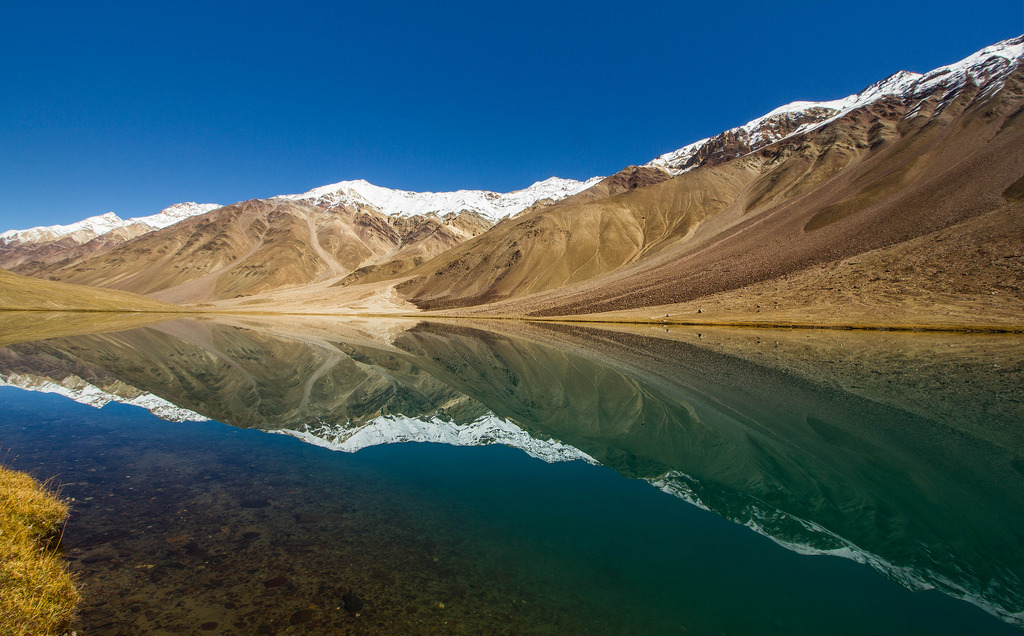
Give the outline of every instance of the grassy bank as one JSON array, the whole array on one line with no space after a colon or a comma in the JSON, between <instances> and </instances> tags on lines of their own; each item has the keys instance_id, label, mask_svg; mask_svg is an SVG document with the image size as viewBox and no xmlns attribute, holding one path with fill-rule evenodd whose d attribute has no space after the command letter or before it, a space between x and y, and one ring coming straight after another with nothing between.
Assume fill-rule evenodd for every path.
<instances>
[{"instance_id":1,"label":"grassy bank","mask_svg":"<svg viewBox=\"0 0 1024 636\"><path fill-rule=\"evenodd\" d=\"M174 313L184 311L182 307L137 294L117 290L97 288L39 279L15 274L0 268L0 310L11 311L62 311L101 312L151 312Z\"/></svg>"},{"instance_id":2,"label":"grassy bank","mask_svg":"<svg viewBox=\"0 0 1024 636\"><path fill-rule=\"evenodd\" d=\"M67 628L79 600L79 595L66 568L62 555L50 548L56 543L61 527L69 512L67 504L30 476L0 466L0 634L15 636L44 636L61 634Z\"/></svg>"}]
</instances>

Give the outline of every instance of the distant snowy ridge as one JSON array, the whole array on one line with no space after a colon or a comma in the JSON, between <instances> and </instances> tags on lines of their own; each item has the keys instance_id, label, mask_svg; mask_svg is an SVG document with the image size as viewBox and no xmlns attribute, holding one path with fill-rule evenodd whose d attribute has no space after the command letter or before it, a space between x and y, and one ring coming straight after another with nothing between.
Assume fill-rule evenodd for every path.
<instances>
[{"instance_id":1,"label":"distant snowy ridge","mask_svg":"<svg viewBox=\"0 0 1024 636\"><path fill-rule=\"evenodd\" d=\"M400 415L382 416L361 425L334 425L306 426L299 430L273 430L269 432L291 435L311 444L338 451L353 452L372 446L406 442L422 442L439 443L457 446L476 446L499 444L519 449L531 456L549 463L580 460L593 464L598 463L584 452L554 439L542 440L535 438L511 421L489 414L467 424L459 424L437 418L412 418Z\"/></svg>"},{"instance_id":2,"label":"distant snowy ridge","mask_svg":"<svg viewBox=\"0 0 1024 636\"><path fill-rule=\"evenodd\" d=\"M11 373L5 376L0 375L0 386L9 386L40 393L52 393L61 395L82 404L100 408L111 402L115 402L140 407L145 409L161 419L174 422L195 421L208 421L209 419L193 411L179 407L170 402L152 394L142 392L133 398L129 398L113 394L91 384L77 376L71 375L58 383L48 378L27 374Z\"/></svg>"},{"instance_id":3,"label":"distant snowy ridge","mask_svg":"<svg viewBox=\"0 0 1024 636\"><path fill-rule=\"evenodd\" d=\"M493 221L519 213L538 202L548 200L555 202L583 191L602 181L602 176L582 181L552 177L535 183L527 188L507 193L499 193L477 190L460 190L452 192L415 192L390 189L374 185L364 180L346 181L319 187L302 194L284 195L278 197L293 200L306 200L317 204L331 206L343 205L352 207L371 206L387 216L398 215L407 217L434 214L439 216L466 211L475 212Z\"/></svg>"},{"instance_id":4,"label":"distant snowy ridge","mask_svg":"<svg viewBox=\"0 0 1024 636\"><path fill-rule=\"evenodd\" d=\"M129 219L125 224L136 223L144 223L155 229L162 229L190 217L200 215L222 207L219 203L207 203L183 202L171 206L154 215Z\"/></svg>"},{"instance_id":5,"label":"distant snowy ridge","mask_svg":"<svg viewBox=\"0 0 1024 636\"><path fill-rule=\"evenodd\" d=\"M897 96L909 102L945 90L942 106L970 82L982 88L980 96L985 97L999 90L1011 72L1018 67L1024 54L1024 35L987 47L956 63L936 69L923 75L902 70L858 93L839 100L820 102L797 101L780 107L742 126L728 130L715 137L706 138L660 156L647 163L647 167L659 168L676 176L701 165L702 154L712 142L726 136L746 146L749 153L789 137L805 133L828 124L854 110L888 96ZM908 117L916 114L913 110Z\"/></svg>"},{"instance_id":6,"label":"distant snowy ridge","mask_svg":"<svg viewBox=\"0 0 1024 636\"><path fill-rule=\"evenodd\" d=\"M555 202L583 191L600 182L603 177L596 177L583 181L552 177L523 189L507 193L473 190L460 190L452 192L415 192L390 189L374 185L364 180L346 181L319 187L302 194L282 195L272 198L305 201L325 206L371 207L388 216L397 215L406 217L428 215L443 215L468 211L477 213L492 221L517 214L539 202ZM69 236L79 243L83 243L122 227L143 224L153 230L162 229L190 217L207 213L222 206L218 204L202 204L187 202L171 206L154 215L123 220L114 211L88 218L69 225L42 226L24 230L10 230L0 233L0 247L59 240Z\"/></svg>"},{"instance_id":7,"label":"distant snowy ridge","mask_svg":"<svg viewBox=\"0 0 1024 636\"><path fill-rule=\"evenodd\" d=\"M105 214L92 217L67 225L42 226L23 230L10 230L0 233L0 246L12 243L24 243L54 240L67 236L72 236L82 242L111 231L124 225L126 223L112 211Z\"/></svg>"},{"instance_id":8,"label":"distant snowy ridge","mask_svg":"<svg viewBox=\"0 0 1024 636\"><path fill-rule=\"evenodd\" d=\"M120 228L142 223L153 230L164 228L187 218L209 212L222 206L218 204L186 202L173 205L156 214L143 217L137 217L125 220L113 212L87 218L81 221L67 225L42 226L24 230L10 230L0 233L0 246L18 243L27 243L56 240L70 236L81 244Z\"/></svg>"}]
</instances>

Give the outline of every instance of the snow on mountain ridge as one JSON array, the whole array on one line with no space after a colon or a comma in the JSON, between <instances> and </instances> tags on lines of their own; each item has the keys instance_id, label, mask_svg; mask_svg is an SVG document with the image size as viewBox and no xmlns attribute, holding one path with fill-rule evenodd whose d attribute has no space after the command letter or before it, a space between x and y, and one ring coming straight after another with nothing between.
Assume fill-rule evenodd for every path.
<instances>
[{"instance_id":1,"label":"snow on mountain ridge","mask_svg":"<svg viewBox=\"0 0 1024 636\"><path fill-rule=\"evenodd\" d=\"M162 229L190 217L200 215L222 207L219 203L207 203L183 202L171 206L154 215L129 219L126 223L144 223L155 229Z\"/></svg>"},{"instance_id":2,"label":"snow on mountain ridge","mask_svg":"<svg viewBox=\"0 0 1024 636\"><path fill-rule=\"evenodd\" d=\"M551 177L521 190L505 193L475 190L460 190L452 192L415 192L389 189L369 183L365 180L345 181L315 188L305 193L273 197L294 200L309 200L329 205L370 206L389 216L443 215L465 211L476 212L493 221L519 213L540 201L548 200L557 201L582 191L598 183L603 177L596 177L583 181ZM121 227L137 224L143 224L154 230L164 228L190 217L207 213L222 206L218 204L204 204L186 202L173 205L156 214L124 220L113 212L88 218L69 225L42 226L23 230L9 230L0 234L0 246L59 240L70 235L81 244Z\"/></svg>"},{"instance_id":3,"label":"snow on mountain ridge","mask_svg":"<svg viewBox=\"0 0 1024 636\"><path fill-rule=\"evenodd\" d=\"M781 106L764 115L714 137L703 139L662 155L644 165L659 168L675 176L699 166L699 163L688 163L713 140L730 134L747 143L751 152L791 136L803 133L825 124L856 108L876 100L886 95L897 94L905 90L907 83L922 77L917 74L901 71L870 86L858 93L841 99L821 102L797 101ZM784 123L797 118L807 119L793 131L783 127L772 127L776 123Z\"/></svg>"},{"instance_id":4,"label":"snow on mountain ridge","mask_svg":"<svg viewBox=\"0 0 1024 636\"><path fill-rule=\"evenodd\" d=\"M0 233L0 245L15 241L22 242L34 242L42 240L53 240L66 236L78 234L87 235L91 238L104 234L126 223L112 211L101 215L90 217L68 225L41 226L23 230L10 230Z\"/></svg>"},{"instance_id":5,"label":"snow on mountain ridge","mask_svg":"<svg viewBox=\"0 0 1024 636\"><path fill-rule=\"evenodd\" d=\"M75 238L79 243L83 243L122 227L140 223L154 229L160 229L190 217L208 212L222 206L218 204L198 204L194 202L186 202L173 205L156 214L143 217L135 217L125 220L112 211L67 225L41 226L23 230L10 230L0 233L0 246L16 243L30 243L57 240L69 236Z\"/></svg>"},{"instance_id":6,"label":"snow on mountain ridge","mask_svg":"<svg viewBox=\"0 0 1024 636\"><path fill-rule=\"evenodd\" d=\"M547 200L557 201L587 189L600 181L602 177L596 177L583 181L551 177L521 190L505 193L477 190L461 190L450 192L416 192L390 189L372 184L364 180L346 181L319 187L302 194L284 195L278 197L293 200L309 200L327 205L372 206L386 215L414 216L435 214L440 216L465 211L476 212L494 221L520 212L540 201Z\"/></svg>"},{"instance_id":7,"label":"snow on mountain ridge","mask_svg":"<svg viewBox=\"0 0 1024 636\"><path fill-rule=\"evenodd\" d=\"M982 88L982 96L999 90L1006 78L1019 64L1024 54L1024 35L985 48L958 62L921 74L901 70L857 93L841 99L821 102L796 101L782 106L741 126L728 130L716 136L703 139L657 157L644 165L661 169L674 175L682 174L702 164L695 160L711 142L724 136L732 136L746 144L751 152L789 137L805 133L825 125L856 109L888 96L898 96L906 100L920 99L943 89L946 93L943 104L970 81ZM793 122L794 118L799 123L795 129L777 124ZM913 116L917 111L911 111L908 116Z\"/></svg>"}]
</instances>

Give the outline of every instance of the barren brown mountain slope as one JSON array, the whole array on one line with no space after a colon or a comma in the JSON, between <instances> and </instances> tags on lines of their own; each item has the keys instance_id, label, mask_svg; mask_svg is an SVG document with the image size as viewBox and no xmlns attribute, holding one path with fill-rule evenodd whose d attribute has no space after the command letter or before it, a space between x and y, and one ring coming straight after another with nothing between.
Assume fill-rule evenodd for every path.
<instances>
[{"instance_id":1,"label":"barren brown mountain slope","mask_svg":"<svg viewBox=\"0 0 1024 636\"><path fill-rule=\"evenodd\" d=\"M326 209L301 200L274 199L243 201L192 218L101 251L77 253L51 265L44 261L25 262L16 269L32 275L80 284L131 291L174 303L233 298L338 279L363 265L399 259L419 263L486 229L490 223L469 213L446 219L432 217L390 218L371 210L354 210L339 205Z\"/></svg>"},{"instance_id":2,"label":"barren brown mountain slope","mask_svg":"<svg viewBox=\"0 0 1024 636\"><path fill-rule=\"evenodd\" d=\"M399 291L422 308L429 309L478 304L549 290L596 278L636 260L654 255L673 242L686 238L706 219L722 211L737 195L748 176L746 167L736 164L718 170L687 173L674 179L593 202L580 204L564 203L545 210L528 213L505 223L410 272L417 277L399 286Z\"/></svg>"},{"instance_id":3,"label":"barren brown mountain slope","mask_svg":"<svg viewBox=\"0 0 1024 636\"><path fill-rule=\"evenodd\" d=\"M74 236L66 236L57 240L35 244L30 243L14 246L0 246L0 267L11 270L19 266L19 272L28 275L51 264L71 258L77 258L95 255L112 249L121 243L153 230L143 223L135 223L127 226L117 228L109 232L82 243L78 242Z\"/></svg>"},{"instance_id":4,"label":"barren brown mountain slope","mask_svg":"<svg viewBox=\"0 0 1024 636\"><path fill-rule=\"evenodd\" d=\"M442 218L434 216L416 216L409 218L395 216L388 219L404 237L399 246L373 263L360 267L332 285L342 287L355 284L368 283L391 279L462 242L484 232L493 224L481 215L471 212L466 212L457 215L449 214Z\"/></svg>"},{"instance_id":5,"label":"barren brown mountain slope","mask_svg":"<svg viewBox=\"0 0 1024 636\"><path fill-rule=\"evenodd\" d=\"M564 207L602 199L666 180L671 176L659 169L647 167L630 166L617 173L603 179L590 188L557 202L541 201L520 213L516 218L525 216L533 212L558 210ZM391 280L404 275L433 256L443 253L444 250L426 250L422 248L430 243L423 242L401 250L387 260L360 268L334 285L338 287ZM446 240L447 245L451 247L480 234L491 227L484 218L471 214L463 214L455 218L444 218L444 226L437 228L441 237L450 232L458 236L460 240ZM499 221L497 227L516 223L515 219L507 218Z\"/></svg>"},{"instance_id":6,"label":"barren brown mountain slope","mask_svg":"<svg viewBox=\"0 0 1024 636\"><path fill-rule=\"evenodd\" d=\"M1024 209L1009 206L922 237L737 289L711 294L686 302L577 315L573 318L609 322L652 322L678 324L731 324L793 326L895 327L920 329L1024 331L1024 251L1020 235L1024 222Z\"/></svg>"},{"instance_id":7,"label":"barren brown mountain slope","mask_svg":"<svg viewBox=\"0 0 1024 636\"><path fill-rule=\"evenodd\" d=\"M162 297L171 300L190 300L196 295L223 293L233 295L268 282L282 282L314 277L327 269L327 265L314 256L309 256L293 238L297 232L309 233L303 209L296 204L268 205L258 201L249 201L218 209L206 215L191 218L168 228L142 236L98 257L58 264L36 273L75 283L115 288L146 294L171 290ZM262 260L251 259L261 247L280 260L272 269Z\"/></svg>"},{"instance_id":8,"label":"barren brown mountain slope","mask_svg":"<svg viewBox=\"0 0 1024 636\"><path fill-rule=\"evenodd\" d=\"M670 178L669 174L661 169L644 166L628 166L617 173L603 179L593 186L560 202L559 205L578 204L598 200L665 181Z\"/></svg>"},{"instance_id":9,"label":"barren brown mountain slope","mask_svg":"<svg viewBox=\"0 0 1024 636\"><path fill-rule=\"evenodd\" d=\"M944 252L957 258L934 283L934 293L953 295L953 302L970 304L979 293L974 282L1010 274L1002 283L1020 299L1020 267L1004 270L1005 259L1020 259L1022 207L1019 190L1024 165L1024 75L1018 67L996 92L969 82L956 92L939 91L909 99L892 96L871 102L826 125L724 163L701 167L666 181L603 200L531 213L497 228L412 271L417 275L397 288L423 309L436 310L509 301L475 309L472 313L545 316L591 314L691 301L732 291L742 298L741 290L757 283L794 277L875 250L891 248L898 252L876 260L880 267L897 259L905 272L861 271L865 282L891 281L881 292L898 297L901 281L930 280L928 271L917 271L914 262L943 240L983 241ZM901 260L896 246L946 230L952 232L915 244L916 253ZM990 258L983 237L996 234L1005 242L998 259ZM949 230L987 214L985 229ZM840 284L857 285L855 278Z\"/></svg>"}]
</instances>

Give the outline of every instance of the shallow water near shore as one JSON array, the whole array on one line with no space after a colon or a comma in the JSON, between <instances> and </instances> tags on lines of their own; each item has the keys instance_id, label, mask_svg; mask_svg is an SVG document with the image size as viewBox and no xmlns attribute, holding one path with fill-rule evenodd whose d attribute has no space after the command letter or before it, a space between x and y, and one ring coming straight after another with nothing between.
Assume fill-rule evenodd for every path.
<instances>
[{"instance_id":1,"label":"shallow water near shore","mask_svg":"<svg viewBox=\"0 0 1024 636\"><path fill-rule=\"evenodd\" d=\"M55 476L75 509L63 541L86 598L78 634L585 633L1021 633L1024 490L1024 437L1020 428L1020 339L892 336L885 347L829 333L827 341L728 331L649 333L545 325L494 330L456 323L182 322L11 345L0 350L0 433L4 462L42 477ZM964 382L975 400L963 405Z\"/></svg>"}]
</instances>

